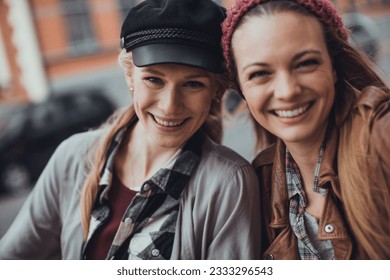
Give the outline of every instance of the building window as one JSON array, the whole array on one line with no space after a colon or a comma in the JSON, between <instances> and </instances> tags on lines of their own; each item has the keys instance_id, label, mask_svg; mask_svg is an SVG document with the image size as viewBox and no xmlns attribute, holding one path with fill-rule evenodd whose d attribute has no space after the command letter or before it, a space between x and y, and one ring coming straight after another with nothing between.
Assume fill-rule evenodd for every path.
<instances>
[{"instance_id":1,"label":"building window","mask_svg":"<svg viewBox=\"0 0 390 280\"><path fill-rule=\"evenodd\" d=\"M123 21L128 12L131 8L135 6L141 2L143 1L141 0L118 0L118 5L122 15L122 17Z\"/></svg>"},{"instance_id":2,"label":"building window","mask_svg":"<svg viewBox=\"0 0 390 280\"><path fill-rule=\"evenodd\" d=\"M82 0L62 0L61 4L63 13L66 19L67 23L68 34L69 42L69 50L71 55L83 55L93 53L97 51L97 45L94 34L89 10L88 1Z\"/></svg>"},{"instance_id":3,"label":"building window","mask_svg":"<svg viewBox=\"0 0 390 280\"><path fill-rule=\"evenodd\" d=\"M122 16L123 20L125 18L129 10L136 5L142 2L144 0L118 0L118 1ZM219 4L219 5L223 5L222 0L212 0L215 2Z\"/></svg>"}]
</instances>

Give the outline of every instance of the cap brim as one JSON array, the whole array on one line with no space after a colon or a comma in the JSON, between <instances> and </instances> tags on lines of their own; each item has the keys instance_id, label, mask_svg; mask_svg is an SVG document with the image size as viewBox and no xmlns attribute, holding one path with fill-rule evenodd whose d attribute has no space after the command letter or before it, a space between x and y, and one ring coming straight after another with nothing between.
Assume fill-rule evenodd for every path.
<instances>
[{"instance_id":1,"label":"cap brim","mask_svg":"<svg viewBox=\"0 0 390 280\"><path fill-rule=\"evenodd\" d=\"M185 65L204 69L212 72L219 73L223 72L222 58L214 52L200 48L186 45L174 44L167 44L159 43L157 44L151 44L138 47L132 50L133 61L136 66L141 67L157 64L164 64L169 63Z\"/></svg>"}]
</instances>

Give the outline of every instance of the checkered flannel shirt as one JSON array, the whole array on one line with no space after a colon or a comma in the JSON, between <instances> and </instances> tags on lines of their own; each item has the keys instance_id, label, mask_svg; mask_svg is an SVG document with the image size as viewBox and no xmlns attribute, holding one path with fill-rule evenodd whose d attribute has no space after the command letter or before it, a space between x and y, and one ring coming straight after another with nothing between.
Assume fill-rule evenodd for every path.
<instances>
[{"instance_id":1,"label":"checkered flannel shirt","mask_svg":"<svg viewBox=\"0 0 390 280\"><path fill-rule=\"evenodd\" d=\"M306 228L305 227L305 208L307 204L306 196L302 185L300 172L298 166L286 147L286 178L289 201L289 218L292 229L298 240L298 249L301 259L306 260L310 260L321 259L320 254L310 239ZM318 186L318 177L325 146L324 143L321 147L314 175L313 191L319 193L325 197L327 190ZM321 243L321 241L317 241L317 245ZM325 246L329 246L329 244L325 244ZM324 244L319 245L323 246Z\"/></svg>"},{"instance_id":2,"label":"checkered flannel shirt","mask_svg":"<svg viewBox=\"0 0 390 280\"><path fill-rule=\"evenodd\" d=\"M109 251L106 259L170 259L173 243L181 194L197 165L199 161L202 135L199 131L186 143L170 168L162 168L142 185L141 189L132 201L124 214ZM114 159L127 128L124 128L117 133L107 153L105 166L100 179L97 198L93 206L88 236L82 251L84 260L91 239L96 231L104 225L110 215L110 210L107 202L109 190L112 183Z\"/></svg>"}]
</instances>

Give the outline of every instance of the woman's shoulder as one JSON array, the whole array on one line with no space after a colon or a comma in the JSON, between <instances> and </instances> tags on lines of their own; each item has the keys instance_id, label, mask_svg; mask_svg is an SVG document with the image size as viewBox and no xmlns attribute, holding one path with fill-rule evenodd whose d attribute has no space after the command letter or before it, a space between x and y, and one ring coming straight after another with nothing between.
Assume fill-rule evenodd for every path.
<instances>
[{"instance_id":1,"label":"woman's shoulder","mask_svg":"<svg viewBox=\"0 0 390 280\"><path fill-rule=\"evenodd\" d=\"M238 168L249 165L251 164L242 156L235 151L228 147L220 144L218 144L208 138L205 138L202 149L202 155L201 160L202 164L207 164L214 165L214 168L218 168L218 166L235 166Z\"/></svg>"},{"instance_id":2,"label":"woman's shoulder","mask_svg":"<svg viewBox=\"0 0 390 280\"><path fill-rule=\"evenodd\" d=\"M390 162L387 155L390 150L390 138L388 137L390 128L390 90L386 89L382 89L378 87L371 86L363 89L357 100L357 107L354 114L351 131L351 135L354 135L354 140L358 143L366 143L364 131L368 133L368 139L370 147L370 153L372 153L381 159L381 161L386 163L385 166L390 166ZM365 152L366 148L360 145ZM390 174L390 170L387 170L387 174ZM355 140L360 139L360 141Z\"/></svg>"},{"instance_id":3,"label":"woman's shoulder","mask_svg":"<svg viewBox=\"0 0 390 280\"><path fill-rule=\"evenodd\" d=\"M59 145L58 150L69 153L74 154L82 155L90 149L101 138L104 132L100 129L97 130L89 131L78 133L75 134L66 139Z\"/></svg>"},{"instance_id":4,"label":"woman's shoulder","mask_svg":"<svg viewBox=\"0 0 390 280\"><path fill-rule=\"evenodd\" d=\"M247 191L253 191L258 188L257 176L251 164L246 159L230 148L216 143L208 139L203 143L202 150L202 154L197 168L192 177L192 183L195 187L192 189L200 191L204 190L206 192L210 195L214 193L224 192L228 189L232 191L232 193L240 193L244 189ZM214 186L211 189L210 186Z\"/></svg>"},{"instance_id":5,"label":"woman's shoulder","mask_svg":"<svg viewBox=\"0 0 390 280\"><path fill-rule=\"evenodd\" d=\"M275 148L276 144L274 143L268 147L263 150L256 156L252 162L253 167L256 169L266 165L272 165L274 160L275 150Z\"/></svg>"},{"instance_id":6,"label":"woman's shoulder","mask_svg":"<svg viewBox=\"0 0 390 280\"><path fill-rule=\"evenodd\" d=\"M353 125L352 129L360 133L361 127L369 127L371 133L379 133L387 135L389 127L390 119L390 89L383 89L379 87L370 86L363 89L358 97L355 110L353 116Z\"/></svg>"},{"instance_id":7,"label":"woman's shoulder","mask_svg":"<svg viewBox=\"0 0 390 280\"><path fill-rule=\"evenodd\" d=\"M102 131L99 130L95 131L89 131L75 134L66 139L59 145L47 164L34 188L41 188L46 191L53 192L62 186L68 185L72 185L72 189L74 187L74 183L85 176L90 163L89 158L91 154L91 149L96 146L95 144L97 140L101 138Z\"/></svg>"},{"instance_id":8,"label":"woman's shoulder","mask_svg":"<svg viewBox=\"0 0 390 280\"><path fill-rule=\"evenodd\" d=\"M67 171L71 166L80 165L87 158L90 153L91 149L95 148L97 141L103 136L103 131L99 129L99 130L90 131L78 133L73 135L61 142L52 156L48 164L49 166L53 165L62 170L65 168Z\"/></svg>"},{"instance_id":9,"label":"woman's shoulder","mask_svg":"<svg viewBox=\"0 0 390 280\"><path fill-rule=\"evenodd\" d=\"M257 183L257 178L254 170L251 164L246 159L230 148L216 143L208 139L203 143L202 154L198 167L194 175L196 181L202 185L207 186L211 181L215 185L221 184L221 186L236 185L238 190L240 185L248 185L255 186Z\"/></svg>"}]
</instances>

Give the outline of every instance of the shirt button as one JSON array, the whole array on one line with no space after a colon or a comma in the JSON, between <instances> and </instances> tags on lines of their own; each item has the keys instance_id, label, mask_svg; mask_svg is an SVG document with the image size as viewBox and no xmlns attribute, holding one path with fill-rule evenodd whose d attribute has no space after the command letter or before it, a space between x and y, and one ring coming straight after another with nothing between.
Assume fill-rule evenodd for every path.
<instances>
[{"instance_id":1,"label":"shirt button","mask_svg":"<svg viewBox=\"0 0 390 280\"><path fill-rule=\"evenodd\" d=\"M268 254L265 256L265 260L274 260L274 256L272 254Z\"/></svg>"},{"instance_id":2,"label":"shirt button","mask_svg":"<svg viewBox=\"0 0 390 280\"><path fill-rule=\"evenodd\" d=\"M158 249L153 249L151 253L153 254L151 255L155 257L159 256L160 253Z\"/></svg>"},{"instance_id":3,"label":"shirt button","mask_svg":"<svg viewBox=\"0 0 390 280\"><path fill-rule=\"evenodd\" d=\"M145 184L143 188L144 191L147 192L151 189L151 186L149 184Z\"/></svg>"},{"instance_id":4,"label":"shirt button","mask_svg":"<svg viewBox=\"0 0 390 280\"><path fill-rule=\"evenodd\" d=\"M334 226L332 224L329 224L325 225L325 232L328 233L332 233L334 230Z\"/></svg>"}]
</instances>

